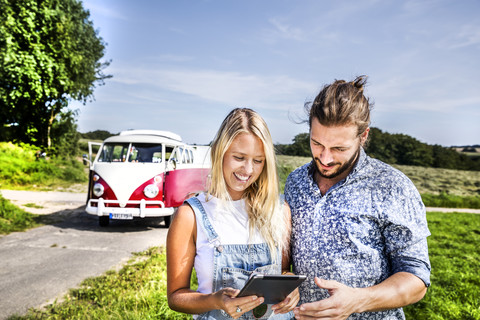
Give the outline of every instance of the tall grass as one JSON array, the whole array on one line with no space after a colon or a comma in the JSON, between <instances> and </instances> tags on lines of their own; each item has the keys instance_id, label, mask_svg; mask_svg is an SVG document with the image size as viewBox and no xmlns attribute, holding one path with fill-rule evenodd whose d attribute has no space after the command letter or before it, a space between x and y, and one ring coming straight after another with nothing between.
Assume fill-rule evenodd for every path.
<instances>
[{"instance_id":1,"label":"tall grass","mask_svg":"<svg viewBox=\"0 0 480 320\"><path fill-rule=\"evenodd\" d=\"M431 207L466 208L480 209L480 171L472 171L432 168L398 165L393 165L410 178L420 192L423 201L426 206ZM298 157L278 155L278 171L280 179L280 184L282 193L288 174L293 170L302 165L311 161L310 157Z\"/></svg>"},{"instance_id":2,"label":"tall grass","mask_svg":"<svg viewBox=\"0 0 480 320\"><path fill-rule=\"evenodd\" d=\"M166 295L166 261L164 248L152 248L144 252L137 254L120 272L110 271L103 276L85 280L79 288L72 289L63 302L57 302L43 309L31 309L26 316L13 316L9 320L34 319L190 319L190 316L172 311L168 307ZM461 213L428 213L427 218L432 235L428 239L431 265L432 263L431 285L424 299L418 303L405 308L406 319L425 320L458 319L467 320L480 319L480 277L478 273L480 269L480 252L477 247L480 242L480 215ZM194 276L191 282L192 288L196 288L196 279Z\"/></svg>"},{"instance_id":3,"label":"tall grass","mask_svg":"<svg viewBox=\"0 0 480 320\"><path fill-rule=\"evenodd\" d=\"M0 180L0 189L39 189L48 190L57 187L67 187L73 183L87 183L87 175L84 167L81 162L76 159L72 156L49 158L37 158L36 154L40 149L31 145L23 144L18 145L8 142L0 142Z\"/></svg>"},{"instance_id":4,"label":"tall grass","mask_svg":"<svg viewBox=\"0 0 480 320\"><path fill-rule=\"evenodd\" d=\"M12 204L7 200L0 195L0 234L6 234L17 231L22 231L39 225L38 221L37 216L27 212L19 208Z\"/></svg>"}]
</instances>

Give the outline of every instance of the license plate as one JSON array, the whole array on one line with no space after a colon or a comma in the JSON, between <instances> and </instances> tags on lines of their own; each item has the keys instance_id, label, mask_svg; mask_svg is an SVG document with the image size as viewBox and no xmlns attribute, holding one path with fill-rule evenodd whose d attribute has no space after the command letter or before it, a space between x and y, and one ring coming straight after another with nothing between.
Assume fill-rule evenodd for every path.
<instances>
[{"instance_id":1,"label":"license plate","mask_svg":"<svg viewBox=\"0 0 480 320\"><path fill-rule=\"evenodd\" d=\"M110 213L110 219L123 220L133 220L133 214L129 213Z\"/></svg>"}]
</instances>

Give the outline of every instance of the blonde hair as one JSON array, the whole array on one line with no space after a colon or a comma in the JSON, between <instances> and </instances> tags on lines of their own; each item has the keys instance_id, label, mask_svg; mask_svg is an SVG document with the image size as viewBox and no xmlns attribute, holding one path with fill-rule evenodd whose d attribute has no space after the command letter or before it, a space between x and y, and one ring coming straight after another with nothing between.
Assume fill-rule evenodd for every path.
<instances>
[{"instance_id":1,"label":"blonde hair","mask_svg":"<svg viewBox=\"0 0 480 320\"><path fill-rule=\"evenodd\" d=\"M235 138L242 133L249 133L259 138L262 142L264 148L265 158L264 168L256 181L251 184L245 191L243 197L246 203L246 209L249 219L249 234L252 235L256 227L270 248L272 260L277 261L276 248L280 249L280 253L287 248L287 236L288 228L282 202L280 204L278 175L276 169L276 157L271 135L265 122L259 114L248 108L236 108L229 113L222 123L211 145L211 159L212 163L211 180L208 193L220 199L224 204L232 201L223 174L223 158Z\"/></svg>"}]
</instances>

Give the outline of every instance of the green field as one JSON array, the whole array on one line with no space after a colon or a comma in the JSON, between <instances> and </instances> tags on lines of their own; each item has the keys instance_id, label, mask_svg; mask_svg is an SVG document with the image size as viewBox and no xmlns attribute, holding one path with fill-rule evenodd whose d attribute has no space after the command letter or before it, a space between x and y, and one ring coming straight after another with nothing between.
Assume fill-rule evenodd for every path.
<instances>
[{"instance_id":1,"label":"green field","mask_svg":"<svg viewBox=\"0 0 480 320\"><path fill-rule=\"evenodd\" d=\"M152 248L147 251L135 254L133 259L119 271L111 271L100 277L85 280L79 288L72 289L65 298L43 309L32 310L24 317L11 316L10 320L15 319L187 319L191 317L169 310L166 300L166 272L164 248ZM480 252L477 247L480 242L480 215L460 213L442 213L428 212L427 217L432 236L428 238L432 271L432 285L422 301L406 308L407 319L480 319L480 278L478 272L480 268ZM0 170L1 188L10 188L44 190L61 188L82 179L83 167L64 160L35 160L35 149L0 143L0 159L4 164ZM463 205L467 203L466 199L479 199L480 172L398 166L416 184L423 196L431 195L435 201L443 197L451 206L456 198ZM6 200L0 197L0 233L19 231L38 226L38 217L16 207ZM310 161L310 158L278 156L280 178L283 185L288 174L295 168ZM71 166L81 173L73 175L65 175ZM22 175L19 168L25 169L31 175ZM195 277L191 283L195 287ZM22 177L21 181L16 180L18 176Z\"/></svg>"},{"instance_id":2,"label":"green field","mask_svg":"<svg viewBox=\"0 0 480 320\"><path fill-rule=\"evenodd\" d=\"M419 191L426 206L433 207L471 208L480 209L480 171L471 171L421 167L416 166L394 165L394 167L400 170L411 179ZM279 169L280 183L283 189L288 173L300 166L311 161L310 157L298 157L279 155L277 158Z\"/></svg>"},{"instance_id":3,"label":"green field","mask_svg":"<svg viewBox=\"0 0 480 320\"><path fill-rule=\"evenodd\" d=\"M58 302L48 306L44 310L33 309L24 317L11 317L10 320L31 319L190 319L190 316L174 312L169 309L166 298L166 262L164 248L150 248L152 249L134 255L133 259L119 271L111 271L102 276L85 280L79 288L72 289L62 302ZM441 213L431 212L426 215L432 235L428 239L432 268L431 285L424 299L418 303L405 308L407 319L420 320L480 319L480 277L478 273L480 269L480 252L477 247L480 242L480 215L461 213ZM195 289L196 283L193 277L192 285Z\"/></svg>"}]
</instances>

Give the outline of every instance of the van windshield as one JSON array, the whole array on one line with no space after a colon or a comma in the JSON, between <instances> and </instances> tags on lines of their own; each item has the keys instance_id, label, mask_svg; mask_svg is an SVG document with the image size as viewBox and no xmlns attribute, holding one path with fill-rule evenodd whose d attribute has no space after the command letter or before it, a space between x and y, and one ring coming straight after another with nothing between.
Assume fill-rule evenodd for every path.
<instances>
[{"instance_id":1,"label":"van windshield","mask_svg":"<svg viewBox=\"0 0 480 320\"><path fill-rule=\"evenodd\" d=\"M162 144L136 143L105 143L102 149L98 159L99 162L123 162L127 161L130 162L153 163L162 163Z\"/></svg>"}]
</instances>

